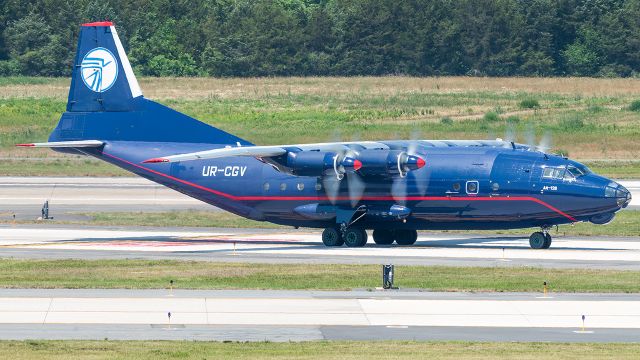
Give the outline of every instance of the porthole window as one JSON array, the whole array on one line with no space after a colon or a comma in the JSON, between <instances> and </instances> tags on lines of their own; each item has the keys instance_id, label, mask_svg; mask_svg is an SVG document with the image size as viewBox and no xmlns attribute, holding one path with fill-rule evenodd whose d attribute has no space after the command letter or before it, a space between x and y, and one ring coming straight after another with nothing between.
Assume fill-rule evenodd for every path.
<instances>
[{"instance_id":1,"label":"porthole window","mask_svg":"<svg viewBox=\"0 0 640 360\"><path fill-rule=\"evenodd\" d=\"M320 191L322 188L322 184L319 182L318 181L315 185L315 189L316 191Z\"/></svg>"},{"instance_id":2,"label":"porthole window","mask_svg":"<svg viewBox=\"0 0 640 360\"><path fill-rule=\"evenodd\" d=\"M264 191L268 191L270 188L270 184L267 182L266 181L263 185L263 187Z\"/></svg>"},{"instance_id":3,"label":"porthole window","mask_svg":"<svg viewBox=\"0 0 640 360\"><path fill-rule=\"evenodd\" d=\"M499 190L499 184L496 182L495 181L492 185L492 189L494 192Z\"/></svg>"},{"instance_id":4,"label":"porthole window","mask_svg":"<svg viewBox=\"0 0 640 360\"><path fill-rule=\"evenodd\" d=\"M280 185L280 189L281 191L285 191L287 187L286 183L281 183Z\"/></svg>"},{"instance_id":5,"label":"porthole window","mask_svg":"<svg viewBox=\"0 0 640 360\"><path fill-rule=\"evenodd\" d=\"M297 189L300 191L302 191L304 188L304 184L302 183L298 183L297 185Z\"/></svg>"},{"instance_id":6,"label":"porthole window","mask_svg":"<svg viewBox=\"0 0 640 360\"><path fill-rule=\"evenodd\" d=\"M453 190L457 192L458 190L459 192L461 187L459 183L454 183L453 186Z\"/></svg>"},{"instance_id":7,"label":"porthole window","mask_svg":"<svg viewBox=\"0 0 640 360\"><path fill-rule=\"evenodd\" d=\"M467 181L466 184L466 190L467 194L478 194L478 181Z\"/></svg>"}]
</instances>

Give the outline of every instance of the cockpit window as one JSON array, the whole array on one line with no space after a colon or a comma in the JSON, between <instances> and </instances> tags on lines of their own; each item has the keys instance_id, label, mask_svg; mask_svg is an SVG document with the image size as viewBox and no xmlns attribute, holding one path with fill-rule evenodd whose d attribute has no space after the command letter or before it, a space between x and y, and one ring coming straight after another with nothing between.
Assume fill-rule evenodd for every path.
<instances>
[{"instance_id":1,"label":"cockpit window","mask_svg":"<svg viewBox=\"0 0 640 360\"><path fill-rule=\"evenodd\" d=\"M543 178L560 179L562 179L565 173L565 168L563 167L545 167L543 171Z\"/></svg>"},{"instance_id":2,"label":"cockpit window","mask_svg":"<svg viewBox=\"0 0 640 360\"><path fill-rule=\"evenodd\" d=\"M567 173L572 175L575 179L576 178L586 175L585 174L584 170L572 165L568 165L567 168Z\"/></svg>"}]
</instances>

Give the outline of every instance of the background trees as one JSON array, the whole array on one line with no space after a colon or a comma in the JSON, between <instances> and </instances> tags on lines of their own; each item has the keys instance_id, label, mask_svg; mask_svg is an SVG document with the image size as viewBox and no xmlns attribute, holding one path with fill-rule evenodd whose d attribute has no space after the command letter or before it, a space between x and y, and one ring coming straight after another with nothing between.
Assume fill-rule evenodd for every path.
<instances>
[{"instance_id":1,"label":"background trees","mask_svg":"<svg viewBox=\"0 0 640 360\"><path fill-rule=\"evenodd\" d=\"M106 19L115 21L136 71L149 76L279 76L302 75L385 75L389 74L428 75L548 76L552 75L607 76L637 76L640 71L640 0L274 0L4 0L0 6L0 75L68 76L70 69L80 23Z\"/></svg>"}]
</instances>

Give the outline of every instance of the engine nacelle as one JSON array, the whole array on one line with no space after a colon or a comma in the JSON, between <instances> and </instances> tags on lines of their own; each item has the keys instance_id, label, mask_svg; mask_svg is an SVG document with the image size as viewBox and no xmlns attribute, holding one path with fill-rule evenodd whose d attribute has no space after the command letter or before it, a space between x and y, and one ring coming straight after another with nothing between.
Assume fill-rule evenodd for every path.
<instances>
[{"instance_id":1,"label":"engine nacelle","mask_svg":"<svg viewBox=\"0 0 640 360\"><path fill-rule=\"evenodd\" d=\"M287 155L286 165L292 174L300 176L321 176L325 174L330 170L333 171L334 165L334 159L337 153L330 152L308 151L303 151L301 152L289 152Z\"/></svg>"},{"instance_id":2,"label":"engine nacelle","mask_svg":"<svg viewBox=\"0 0 640 360\"><path fill-rule=\"evenodd\" d=\"M284 166L287 172L299 176L321 176L333 173L340 179L345 173L356 172L363 176L405 176L407 172L419 169L425 165L425 160L419 156L411 155L399 150L363 150L347 154L332 152L311 151L289 152L286 157Z\"/></svg>"},{"instance_id":3,"label":"engine nacelle","mask_svg":"<svg viewBox=\"0 0 640 360\"><path fill-rule=\"evenodd\" d=\"M362 175L381 176L395 176L393 175L405 176L408 172L422 168L426 163L424 159L415 155L410 155L403 151L397 150L364 150L359 152L357 158L361 161L362 165L359 171Z\"/></svg>"}]
</instances>

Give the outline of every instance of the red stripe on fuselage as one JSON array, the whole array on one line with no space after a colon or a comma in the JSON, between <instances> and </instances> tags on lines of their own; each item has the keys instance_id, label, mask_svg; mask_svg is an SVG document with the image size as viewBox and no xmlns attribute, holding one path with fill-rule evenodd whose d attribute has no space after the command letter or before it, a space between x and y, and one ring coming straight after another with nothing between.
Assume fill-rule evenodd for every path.
<instances>
[{"instance_id":1,"label":"red stripe on fuselage","mask_svg":"<svg viewBox=\"0 0 640 360\"><path fill-rule=\"evenodd\" d=\"M489 197L460 197L438 196L407 196L402 198L390 196L363 196L361 200L380 201L395 201L399 200L412 201L531 201L539 204L565 217L573 222L578 222L575 218L547 203L537 198L528 196L519 196L507 197L503 196ZM283 201L330 200L329 196L237 196L212 189L181 179L162 173L103 152L102 154L135 167L196 188L236 201L257 201L272 200ZM347 196L339 196L331 200L352 200Z\"/></svg>"}]
</instances>

